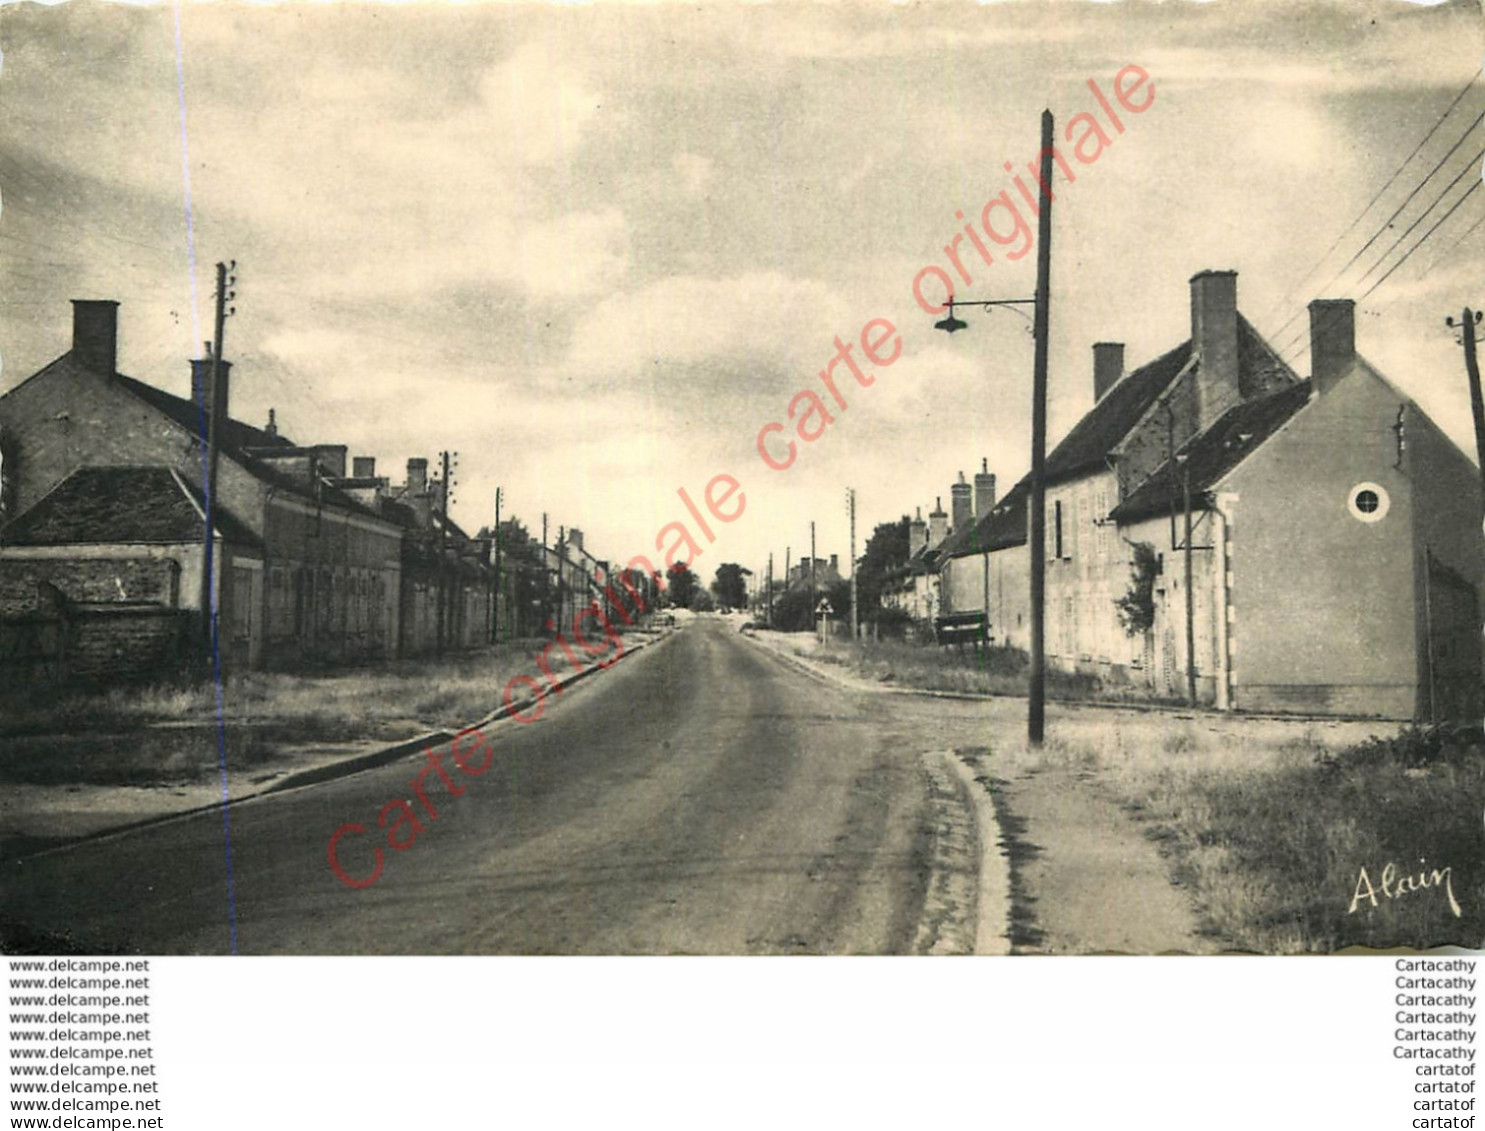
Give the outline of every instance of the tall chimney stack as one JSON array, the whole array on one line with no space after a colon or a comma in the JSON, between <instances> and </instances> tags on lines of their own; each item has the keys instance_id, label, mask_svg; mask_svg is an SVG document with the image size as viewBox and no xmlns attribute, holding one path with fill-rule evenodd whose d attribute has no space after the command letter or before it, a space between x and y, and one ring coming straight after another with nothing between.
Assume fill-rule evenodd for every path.
<instances>
[{"instance_id":1,"label":"tall chimney stack","mask_svg":"<svg viewBox=\"0 0 1485 1131\"><path fill-rule=\"evenodd\" d=\"M984 458L980 472L976 473L974 481L974 516L976 520L984 518L994 507L996 499L996 476L988 471L988 459Z\"/></svg>"},{"instance_id":2,"label":"tall chimney stack","mask_svg":"<svg viewBox=\"0 0 1485 1131\"><path fill-rule=\"evenodd\" d=\"M365 456L355 456L353 460L353 477L357 479L368 479L375 478L375 457Z\"/></svg>"},{"instance_id":3,"label":"tall chimney stack","mask_svg":"<svg viewBox=\"0 0 1485 1131\"><path fill-rule=\"evenodd\" d=\"M936 497L934 510L930 512L929 519L928 549L935 549L942 543L947 535L948 515L942 510L941 497Z\"/></svg>"},{"instance_id":4,"label":"tall chimney stack","mask_svg":"<svg viewBox=\"0 0 1485 1131\"><path fill-rule=\"evenodd\" d=\"M209 343L204 343L208 356L190 361L191 371L191 391L193 403L204 406L208 417L212 414L214 397L212 387L212 359L209 355ZM224 360L221 364L220 380L222 401L221 415L223 420L228 419L229 395L230 382L229 375L231 363Z\"/></svg>"},{"instance_id":5,"label":"tall chimney stack","mask_svg":"<svg viewBox=\"0 0 1485 1131\"><path fill-rule=\"evenodd\" d=\"M915 516L909 526L909 557L914 557L927 546L928 541L927 528L922 516L921 507L917 507Z\"/></svg>"},{"instance_id":6,"label":"tall chimney stack","mask_svg":"<svg viewBox=\"0 0 1485 1131\"><path fill-rule=\"evenodd\" d=\"M961 470L957 481L951 485L952 530L958 531L967 527L971 523L973 510L971 497L972 489Z\"/></svg>"},{"instance_id":7,"label":"tall chimney stack","mask_svg":"<svg viewBox=\"0 0 1485 1131\"><path fill-rule=\"evenodd\" d=\"M406 493L412 496L425 495L427 488L427 476L428 460L424 458L409 458L407 462Z\"/></svg>"},{"instance_id":8,"label":"tall chimney stack","mask_svg":"<svg viewBox=\"0 0 1485 1131\"><path fill-rule=\"evenodd\" d=\"M1095 403L1102 400L1107 393L1123 376L1124 364L1124 343L1100 342L1093 345L1094 363L1094 389Z\"/></svg>"},{"instance_id":9,"label":"tall chimney stack","mask_svg":"<svg viewBox=\"0 0 1485 1131\"><path fill-rule=\"evenodd\" d=\"M1191 301L1192 341L1198 359L1196 432L1203 431L1229 408L1240 401L1236 291L1237 272L1208 270L1199 273L1190 279Z\"/></svg>"},{"instance_id":10,"label":"tall chimney stack","mask_svg":"<svg viewBox=\"0 0 1485 1131\"><path fill-rule=\"evenodd\" d=\"M1329 300L1317 299L1309 303L1311 368L1312 382L1316 396L1325 394L1348 373L1356 358L1354 302L1348 299Z\"/></svg>"},{"instance_id":11,"label":"tall chimney stack","mask_svg":"<svg viewBox=\"0 0 1485 1131\"><path fill-rule=\"evenodd\" d=\"M111 377L117 372L117 314L118 302L111 300L76 300L72 301L73 311L73 328L72 353L79 362L95 372Z\"/></svg>"}]
</instances>

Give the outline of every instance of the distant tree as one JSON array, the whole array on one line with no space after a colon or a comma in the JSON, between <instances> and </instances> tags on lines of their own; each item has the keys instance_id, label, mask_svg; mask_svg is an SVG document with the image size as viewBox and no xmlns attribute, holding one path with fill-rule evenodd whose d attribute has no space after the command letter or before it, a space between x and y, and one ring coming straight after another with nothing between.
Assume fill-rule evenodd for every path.
<instances>
[{"instance_id":1,"label":"distant tree","mask_svg":"<svg viewBox=\"0 0 1485 1131\"><path fill-rule=\"evenodd\" d=\"M863 622L873 621L882 607L882 596L887 576L893 570L906 564L909 557L909 540L910 518L904 516L896 522L878 524L866 543L863 555L857 566L858 599Z\"/></svg>"},{"instance_id":2,"label":"distant tree","mask_svg":"<svg viewBox=\"0 0 1485 1131\"><path fill-rule=\"evenodd\" d=\"M658 586L654 577L640 570L626 568L614 574L610 587L617 598L631 614L648 612L660 605Z\"/></svg>"},{"instance_id":3,"label":"distant tree","mask_svg":"<svg viewBox=\"0 0 1485 1131\"><path fill-rule=\"evenodd\" d=\"M549 595L541 546L530 534L518 518L513 517L500 523L496 531L482 530L480 536L490 536L499 550L500 586L517 621L501 630L502 639L509 635L534 635L552 612L546 607Z\"/></svg>"},{"instance_id":4,"label":"distant tree","mask_svg":"<svg viewBox=\"0 0 1485 1131\"><path fill-rule=\"evenodd\" d=\"M679 608L689 608L696 592L700 587L699 580L686 563L678 562L670 569L667 579L666 599L671 606Z\"/></svg>"},{"instance_id":5,"label":"distant tree","mask_svg":"<svg viewBox=\"0 0 1485 1131\"><path fill-rule=\"evenodd\" d=\"M808 585L796 586L774 600L774 627L787 632L812 631L818 623L816 611L821 601L828 601L831 608L831 619L837 621L850 618L850 585L848 580L837 582L812 594Z\"/></svg>"},{"instance_id":6,"label":"distant tree","mask_svg":"<svg viewBox=\"0 0 1485 1131\"><path fill-rule=\"evenodd\" d=\"M718 567L710 588L718 604L735 609L746 609L748 601L747 571L738 563L723 563Z\"/></svg>"},{"instance_id":7,"label":"distant tree","mask_svg":"<svg viewBox=\"0 0 1485 1131\"><path fill-rule=\"evenodd\" d=\"M813 604L808 586L796 586L776 597L774 603L774 627L783 632L798 632L809 631L813 626Z\"/></svg>"},{"instance_id":8,"label":"distant tree","mask_svg":"<svg viewBox=\"0 0 1485 1131\"><path fill-rule=\"evenodd\" d=\"M688 607L695 612L711 612L715 610L716 605L710 592L698 586L692 596L691 601Z\"/></svg>"}]
</instances>

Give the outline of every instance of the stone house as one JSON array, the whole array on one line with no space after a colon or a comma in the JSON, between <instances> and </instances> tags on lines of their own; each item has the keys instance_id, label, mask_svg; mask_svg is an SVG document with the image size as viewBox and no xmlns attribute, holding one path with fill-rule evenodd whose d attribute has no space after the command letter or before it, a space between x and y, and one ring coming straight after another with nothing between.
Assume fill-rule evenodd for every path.
<instances>
[{"instance_id":1,"label":"stone house","mask_svg":"<svg viewBox=\"0 0 1485 1131\"><path fill-rule=\"evenodd\" d=\"M1045 650L1050 665L1136 686L1157 697L1188 698L1226 709L1278 710L1427 719L1477 716L1481 699L1479 589L1485 569L1478 471L1422 410L1355 352L1353 304L1322 300L1311 305L1311 379L1298 378L1237 311L1235 273L1206 271L1191 279L1192 338L1126 376L1120 344L1094 346L1094 406L1047 456ZM950 539L940 552L940 582L946 612L987 611L994 641L1029 645L1028 484L1022 479L1000 504ZM1131 626L1120 613L1120 599L1138 612Z\"/></svg>"},{"instance_id":2,"label":"stone house","mask_svg":"<svg viewBox=\"0 0 1485 1131\"><path fill-rule=\"evenodd\" d=\"M136 589L150 604L201 619L204 517L198 512L193 540L187 505L202 511L204 403L210 396L209 359L191 362L193 399L185 399L117 372L117 302L74 300L72 349L0 397L0 587L14 616L45 600L36 589L39 571L63 599L91 604L136 600ZM385 482L362 460L348 477L344 445L297 445L279 433L273 413L263 429L233 419L224 403L215 519L217 544L211 590L224 662L252 667L393 657L403 651L404 544L419 537L419 525L386 498ZM479 610L488 604L479 549L461 540L457 549L465 592L457 604L456 623L470 623L463 639L480 639ZM110 517L108 500L128 502L119 515ZM156 507L170 522L143 521Z\"/></svg>"}]
</instances>

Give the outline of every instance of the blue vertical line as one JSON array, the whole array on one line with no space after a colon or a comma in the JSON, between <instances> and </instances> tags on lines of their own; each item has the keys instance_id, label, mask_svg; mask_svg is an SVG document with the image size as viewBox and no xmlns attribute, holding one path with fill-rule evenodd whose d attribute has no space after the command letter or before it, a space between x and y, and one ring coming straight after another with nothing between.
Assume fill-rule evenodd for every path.
<instances>
[{"instance_id":1,"label":"blue vertical line","mask_svg":"<svg viewBox=\"0 0 1485 1131\"><path fill-rule=\"evenodd\" d=\"M218 633L218 600L217 585L208 585L211 606L202 612L209 617L216 713L218 756L222 798L222 815L227 888L227 907L231 954L238 954L235 884L232 854L222 672ZM181 21L181 0L175 0L173 10L188 266L191 300L191 314L194 340L200 340L200 327L194 220L191 189ZM202 444L205 535L214 538L214 483L210 482L207 444ZM209 434L205 395L200 404L201 434L203 439ZM203 559L203 569L211 569L213 555L207 552Z\"/></svg>"}]
</instances>

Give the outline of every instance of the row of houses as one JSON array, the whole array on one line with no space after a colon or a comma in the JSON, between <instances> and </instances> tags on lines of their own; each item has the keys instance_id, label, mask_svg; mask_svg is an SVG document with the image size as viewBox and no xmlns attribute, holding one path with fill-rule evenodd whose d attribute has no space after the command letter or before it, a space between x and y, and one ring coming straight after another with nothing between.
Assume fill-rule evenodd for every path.
<instances>
[{"instance_id":1,"label":"row of houses","mask_svg":"<svg viewBox=\"0 0 1485 1131\"><path fill-rule=\"evenodd\" d=\"M230 417L230 363L213 389L211 359L191 361L191 400L117 372L118 303L74 300L72 349L0 397L0 667L9 675L78 675L100 678L147 673L176 661L201 638L203 601L215 606L219 649L225 665L252 668L352 662L476 647L491 641L497 619L509 627L522 610L510 607L511 585L497 585L491 536L471 537L448 514L447 484L420 458L409 459L400 484L378 474L375 461L333 443L300 444L280 432L273 410L261 428ZM209 587L206 583L203 427L218 394L222 399Z\"/></svg>"},{"instance_id":2,"label":"row of houses","mask_svg":"<svg viewBox=\"0 0 1485 1131\"><path fill-rule=\"evenodd\" d=\"M1356 352L1354 305L1348 300L1320 300L1309 305L1311 374L1301 379L1238 311L1236 272L1203 271L1190 280L1191 336L1168 352L1128 372L1121 343L1093 346L1093 407L1047 455L1045 644L1048 664L1169 698L1193 698L1218 708L1422 719L1479 718L1482 704L1480 592L1485 565L1480 472L1419 406ZM931 625L975 624L992 643L1029 647L1029 482L1024 478L997 500L993 475L984 464L971 487L962 476L951 488L952 514L936 508L912 521L910 557L894 574L887 601Z\"/></svg>"}]
</instances>

